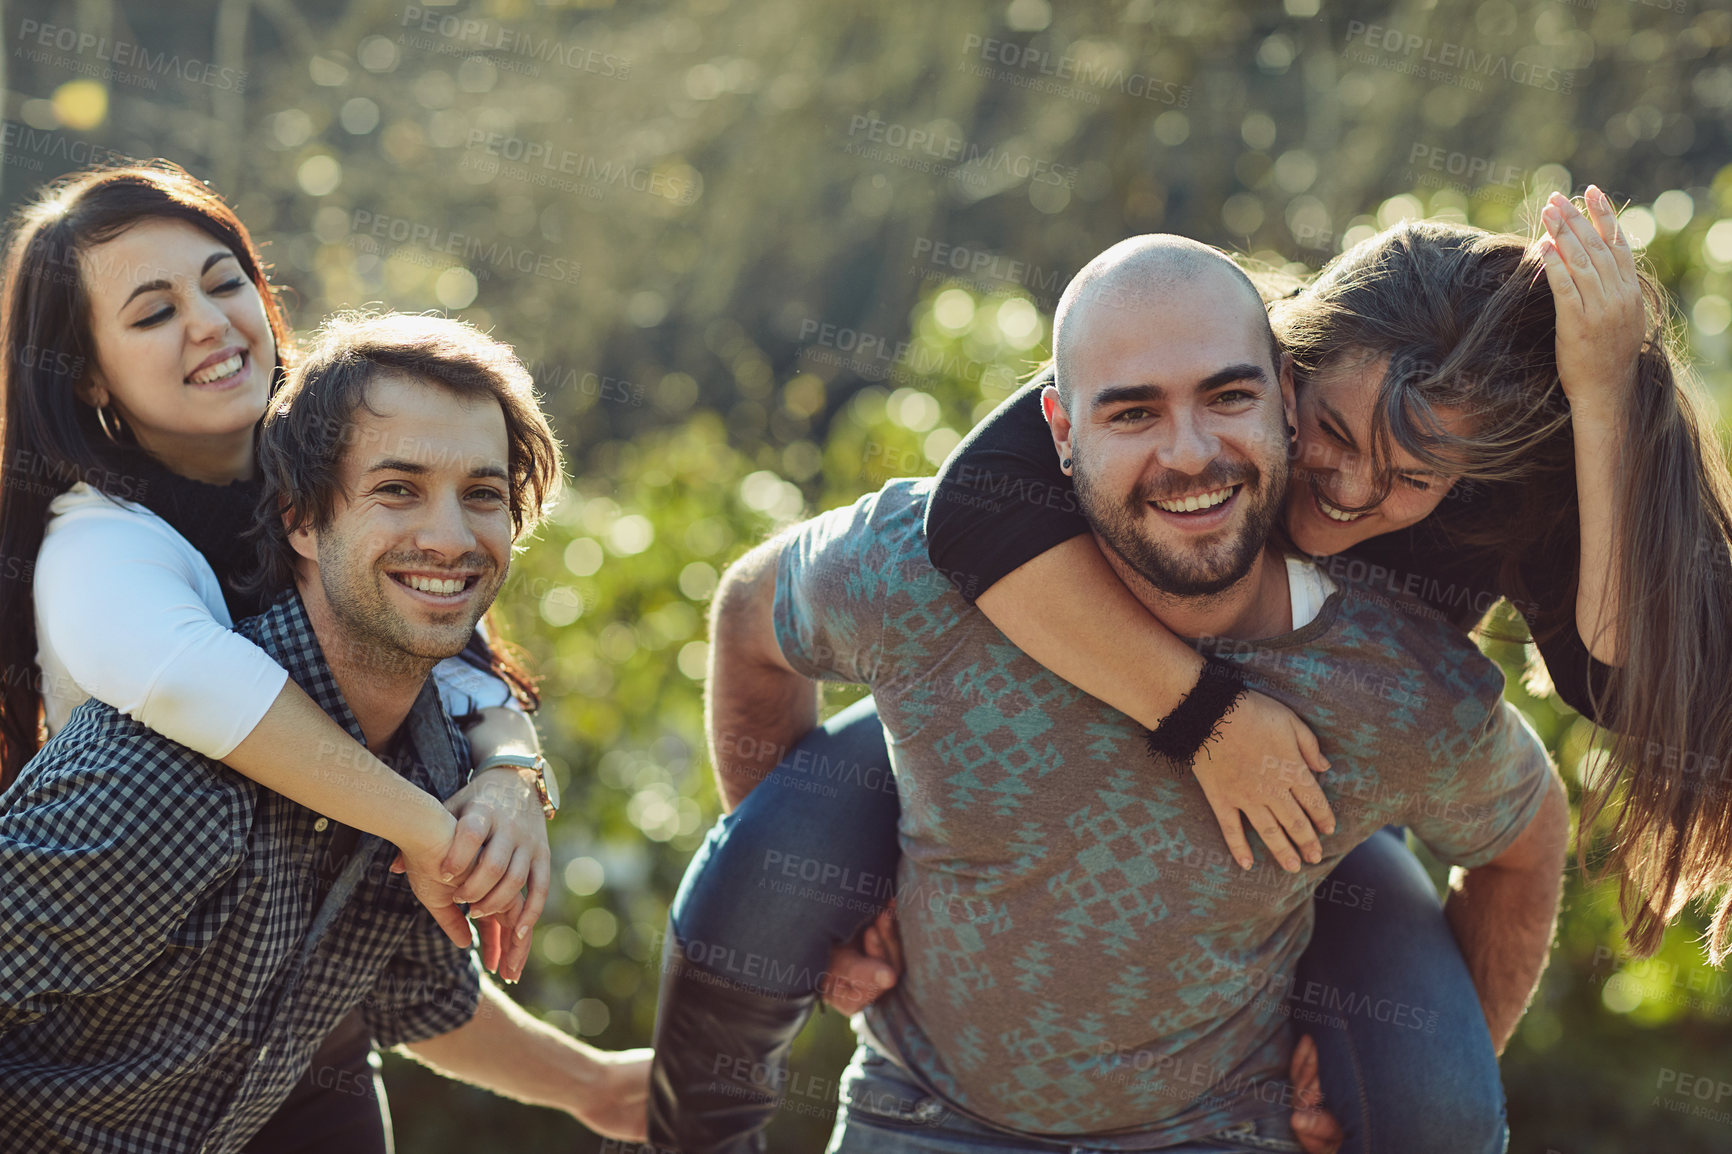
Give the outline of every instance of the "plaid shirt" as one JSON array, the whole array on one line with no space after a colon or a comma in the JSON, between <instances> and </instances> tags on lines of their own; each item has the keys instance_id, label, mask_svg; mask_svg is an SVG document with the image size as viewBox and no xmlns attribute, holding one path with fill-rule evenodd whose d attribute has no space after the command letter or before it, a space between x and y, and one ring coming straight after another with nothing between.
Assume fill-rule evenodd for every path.
<instances>
[{"instance_id":1,"label":"plaid shirt","mask_svg":"<svg viewBox=\"0 0 1732 1154\"><path fill-rule=\"evenodd\" d=\"M471 1019L479 997L479 969L471 952L454 947L389 865L395 852L375 837L364 835L326 906L328 933L308 935L321 911L319 867L340 827L93 700L83 704L0 798L0 1144L10 1154L38 1152L224 1152L237 1150L278 1108L329 1031L358 1005L377 1044L391 1046L448 1033ZM292 678L358 741L362 731L338 691L298 595L237 627L287 668ZM405 723L391 764L421 788L448 798L466 775L460 738L429 679Z\"/></svg>"}]
</instances>

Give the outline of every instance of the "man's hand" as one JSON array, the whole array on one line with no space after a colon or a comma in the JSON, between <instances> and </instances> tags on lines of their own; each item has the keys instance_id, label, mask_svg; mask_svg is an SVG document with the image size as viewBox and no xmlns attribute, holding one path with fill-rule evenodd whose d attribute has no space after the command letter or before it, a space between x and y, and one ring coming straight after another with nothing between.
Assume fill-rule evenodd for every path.
<instances>
[{"instance_id":1,"label":"man's hand","mask_svg":"<svg viewBox=\"0 0 1732 1154\"><path fill-rule=\"evenodd\" d=\"M846 1015L857 1013L895 985L904 966L893 901L862 932L857 942L833 947L827 973L820 984L820 992L826 1004Z\"/></svg>"},{"instance_id":2,"label":"man's hand","mask_svg":"<svg viewBox=\"0 0 1732 1154\"><path fill-rule=\"evenodd\" d=\"M426 858L433 855L418 855L413 860L400 851L391 868L392 872L406 873L408 881L417 898L455 945L462 949L470 948L474 940L463 909L455 899L456 879L446 880L442 860L435 856L430 863Z\"/></svg>"},{"instance_id":3,"label":"man's hand","mask_svg":"<svg viewBox=\"0 0 1732 1154\"><path fill-rule=\"evenodd\" d=\"M1290 1067L1290 1080L1295 1092L1295 1108L1289 1122L1306 1154L1336 1154L1344 1141L1344 1131L1335 1117L1321 1105L1323 1101L1315 1043L1309 1034L1301 1037L1293 1052Z\"/></svg>"},{"instance_id":4,"label":"man's hand","mask_svg":"<svg viewBox=\"0 0 1732 1154\"><path fill-rule=\"evenodd\" d=\"M574 1107L571 1112L583 1124L604 1137L639 1142L647 1141L647 1111L651 1062L654 1050L644 1048L618 1052L591 1051L600 1078L584 1102Z\"/></svg>"}]
</instances>

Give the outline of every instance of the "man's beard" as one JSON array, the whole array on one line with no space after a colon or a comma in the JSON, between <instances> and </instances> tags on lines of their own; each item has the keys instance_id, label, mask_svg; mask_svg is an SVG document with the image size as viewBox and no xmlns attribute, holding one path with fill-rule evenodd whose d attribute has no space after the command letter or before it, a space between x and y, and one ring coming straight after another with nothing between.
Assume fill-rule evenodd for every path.
<instances>
[{"instance_id":1,"label":"man's beard","mask_svg":"<svg viewBox=\"0 0 1732 1154\"><path fill-rule=\"evenodd\" d=\"M347 550L339 535L327 531L321 540L319 574L326 603L342 630L343 660L351 666L369 669L379 676L424 676L436 662L460 653L492 598L485 593L491 583L496 594L499 575L490 557L479 552L465 554L455 565L437 564L406 556L381 558L379 567L353 571L345 567ZM481 571L477 583L482 594L452 612L450 622L429 626L414 625L387 598L381 584L394 580L385 570L435 572L446 569L471 568Z\"/></svg>"},{"instance_id":2,"label":"man's beard","mask_svg":"<svg viewBox=\"0 0 1732 1154\"><path fill-rule=\"evenodd\" d=\"M1160 592L1182 597L1200 597L1220 594L1246 577L1263 549L1285 499L1288 469L1285 457L1275 458L1265 473L1249 462L1234 466L1215 461L1201 474L1195 476L1170 472L1140 481L1128 496L1119 500L1095 486L1073 444L1074 480L1082 511L1097 535L1127 564ZM1151 540L1143 528L1149 501L1189 493L1215 490L1234 485L1242 486L1234 499L1249 502L1238 531L1230 539L1197 542L1176 551Z\"/></svg>"}]
</instances>

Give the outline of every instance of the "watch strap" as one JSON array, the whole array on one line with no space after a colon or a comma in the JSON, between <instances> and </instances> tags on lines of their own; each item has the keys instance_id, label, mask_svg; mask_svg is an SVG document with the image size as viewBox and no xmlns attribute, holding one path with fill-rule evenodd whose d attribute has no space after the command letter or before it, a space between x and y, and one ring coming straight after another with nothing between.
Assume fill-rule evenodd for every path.
<instances>
[{"instance_id":1,"label":"watch strap","mask_svg":"<svg viewBox=\"0 0 1732 1154\"><path fill-rule=\"evenodd\" d=\"M487 757L475 769L474 774L497 768L510 768L531 769L535 771L537 792L546 818L550 820L556 815L558 807L556 787L550 784L548 767L545 758L539 755L507 753L496 753Z\"/></svg>"}]
</instances>

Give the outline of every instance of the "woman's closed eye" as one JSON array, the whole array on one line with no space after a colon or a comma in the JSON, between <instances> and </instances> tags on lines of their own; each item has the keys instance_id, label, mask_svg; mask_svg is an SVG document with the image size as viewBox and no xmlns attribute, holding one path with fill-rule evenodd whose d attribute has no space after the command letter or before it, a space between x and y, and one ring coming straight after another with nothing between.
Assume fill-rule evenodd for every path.
<instances>
[{"instance_id":1,"label":"woman's closed eye","mask_svg":"<svg viewBox=\"0 0 1732 1154\"><path fill-rule=\"evenodd\" d=\"M173 305L164 305L161 309L148 315L133 323L132 327L136 329L147 329L159 325L172 317L176 311ZM212 296L224 296L231 295L241 290L250 283L244 276L237 276L219 283L206 291Z\"/></svg>"},{"instance_id":2,"label":"woman's closed eye","mask_svg":"<svg viewBox=\"0 0 1732 1154\"><path fill-rule=\"evenodd\" d=\"M1352 449L1356 447L1348 438L1327 421L1321 418L1317 418L1316 423L1319 430L1325 435L1345 448Z\"/></svg>"},{"instance_id":3,"label":"woman's closed eye","mask_svg":"<svg viewBox=\"0 0 1732 1154\"><path fill-rule=\"evenodd\" d=\"M164 322L174 315L174 310L172 306L166 306L160 310L143 317L131 326L136 329L148 329Z\"/></svg>"}]
</instances>

